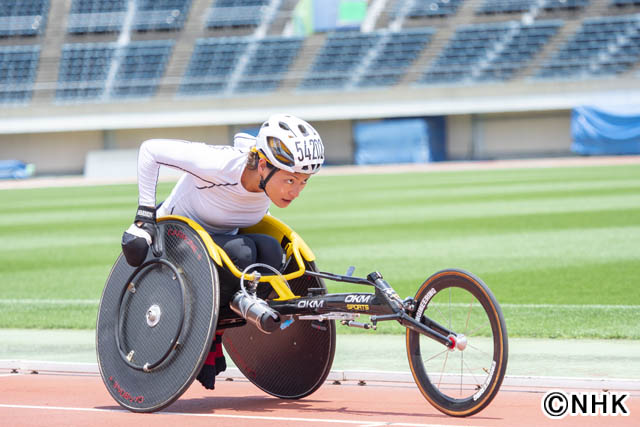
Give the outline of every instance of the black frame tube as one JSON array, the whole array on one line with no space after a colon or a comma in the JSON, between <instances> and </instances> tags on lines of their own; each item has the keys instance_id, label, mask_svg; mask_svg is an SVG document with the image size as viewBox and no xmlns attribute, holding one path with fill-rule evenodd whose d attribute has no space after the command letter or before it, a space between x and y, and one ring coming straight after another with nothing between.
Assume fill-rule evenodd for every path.
<instances>
[{"instance_id":1,"label":"black frame tube","mask_svg":"<svg viewBox=\"0 0 640 427\"><path fill-rule=\"evenodd\" d=\"M282 315L320 315L335 312L351 314L364 314L371 315L371 320L374 324L380 321L396 320L404 326L414 331L425 335L450 348L454 346L456 342L449 337L458 335L454 332L425 316L423 322L418 321L407 314L403 303L391 285L385 281L380 273L376 272L369 274L367 278L362 278L322 272L305 271L305 275L341 282L371 286L375 287L375 293L354 292L350 293L336 293L320 295L312 295L284 301L271 300L267 303Z\"/></svg>"}]
</instances>

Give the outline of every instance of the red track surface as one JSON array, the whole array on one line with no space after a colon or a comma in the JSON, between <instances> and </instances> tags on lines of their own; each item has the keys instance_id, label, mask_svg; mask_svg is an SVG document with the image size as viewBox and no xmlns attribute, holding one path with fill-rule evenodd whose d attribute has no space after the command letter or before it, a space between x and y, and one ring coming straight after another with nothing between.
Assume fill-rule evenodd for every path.
<instances>
[{"instance_id":1,"label":"red track surface","mask_svg":"<svg viewBox=\"0 0 640 427\"><path fill-rule=\"evenodd\" d=\"M247 381L220 381L212 393L196 383L174 403L164 410L153 414L134 414L118 406L108 393L99 376L94 375L8 374L0 376L0 424L8 426L73 426L80 425L103 426L126 425L162 427L179 425L200 426L318 426L341 425L371 426L382 425L425 426L542 426L640 426L640 395L633 395L625 401L631 415L625 417L567 416L559 421L545 418L541 409L541 400L546 390L527 390L505 387L487 409L477 415L463 419L449 417L438 412L425 401L414 384L400 383L378 383L361 386L354 384L335 385L327 383L309 397L299 400L283 400L267 395Z\"/></svg>"}]
</instances>

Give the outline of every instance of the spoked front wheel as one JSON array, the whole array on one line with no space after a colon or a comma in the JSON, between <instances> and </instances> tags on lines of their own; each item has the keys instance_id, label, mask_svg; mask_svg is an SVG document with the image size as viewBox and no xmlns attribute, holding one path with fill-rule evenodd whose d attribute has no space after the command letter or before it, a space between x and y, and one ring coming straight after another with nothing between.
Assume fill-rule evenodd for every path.
<instances>
[{"instance_id":1,"label":"spoked front wheel","mask_svg":"<svg viewBox=\"0 0 640 427\"><path fill-rule=\"evenodd\" d=\"M428 319L453 332L456 346L451 349L420 333L407 329L406 336L408 358L414 379L425 398L440 411L451 416L463 417L477 413L488 405L497 394L505 374L508 354L507 332L500 307L489 289L482 281L471 274L460 270L445 270L435 274L425 281L415 296L416 311L412 314L416 320L426 324Z\"/></svg>"}]
</instances>

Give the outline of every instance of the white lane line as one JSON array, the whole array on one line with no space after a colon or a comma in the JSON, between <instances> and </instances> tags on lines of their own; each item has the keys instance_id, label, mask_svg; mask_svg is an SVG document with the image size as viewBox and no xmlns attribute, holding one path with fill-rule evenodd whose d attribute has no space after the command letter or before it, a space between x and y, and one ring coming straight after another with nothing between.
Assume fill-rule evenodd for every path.
<instances>
[{"instance_id":1,"label":"white lane line","mask_svg":"<svg viewBox=\"0 0 640 427\"><path fill-rule=\"evenodd\" d=\"M322 419L310 418L286 417L273 417L244 415L222 414L208 414L188 413L161 411L156 414L166 415L192 417L225 418L270 421L284 421L333 424L350 424L362 426L390 426L435 427L464 427L460 425L453 425L404 423L400 422L396 423L383 421L355 420ZM29 405L0 404L0 408L16 409L39 410L90 412L123 413L132 413L123 409L109 409L89 408Z\"/></svg>"}]
</instances>

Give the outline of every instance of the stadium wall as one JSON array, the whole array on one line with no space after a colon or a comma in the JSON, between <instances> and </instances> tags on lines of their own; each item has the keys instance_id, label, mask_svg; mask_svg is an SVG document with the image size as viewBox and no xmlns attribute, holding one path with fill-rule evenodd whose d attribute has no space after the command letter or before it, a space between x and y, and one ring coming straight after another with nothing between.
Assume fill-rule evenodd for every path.
<instances>
[{"instance_id":1,"label":"stadium wall","mask_svg":"<svg viewBox=\"0 0 640 427\"><path fill-rule=\"evenodd\" d=\"M163 127L139 129L120 129L97 131L54 132L11 134L0 134L0 158L8 159L12 158L35 164L37 174L79 174L83 172L87 153L99 150L136 150L144 140L154 138L171 138L205 142L211 144L228 144L235 132L255 128L259 123L247 123L223 126ZM447 160L483 160L487 159L570 155L570 110L544 112L447 115ZM311 121L321 134L326 146L328 164L353 164L354 145L352 131L354 120Z\"/></svg>"}]
</instances>

